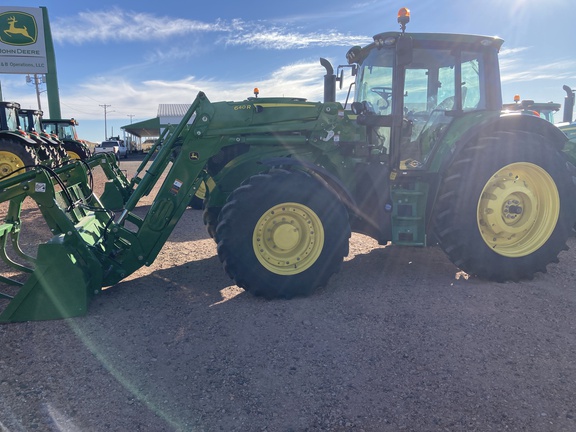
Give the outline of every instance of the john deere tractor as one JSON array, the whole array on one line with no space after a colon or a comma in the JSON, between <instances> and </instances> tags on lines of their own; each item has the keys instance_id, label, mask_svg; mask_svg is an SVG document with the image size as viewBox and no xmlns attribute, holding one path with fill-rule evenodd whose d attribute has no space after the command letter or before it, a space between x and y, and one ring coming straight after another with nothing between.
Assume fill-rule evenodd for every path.
<instances>
[{"instance_id":1,"label":"john deere tractor","mask_svg":"<svg viewBox=\"0 0 576 432\"><path fill-rule=\"evenodd\" d=\"M45 146L40 138L36 140L20 125L20 119L19 115L20 107L19 103L2 101L0 104L0 179L7 176L30 169L41 162L39 155Z\"/></svg>"},{"instance_id":2,"label":"john deere tractor","mask_svg":"<svg viewBox=\"0 0 576 432\"><path fill-rule=\"evenodd\" d=\"M532 100L520 100L520 95L514 95L514 103L507 103L503 105L503 110L514 111L519 111L524 114L529 115L535 115L543 118L551 123L555 123L554 114L560 110L562 104L551 102L536 102Z\"/></svg>"},{"instance_id":3,"label":"john deere tractor","mask_svg":"<svg viewBox=\"0 0 576 432\"><path fill-rule=\"evenodd\" d=\"M27 109L21 109L18 111L21 126L29 135L34 140L38 142L37 152L41 160L51 159L53 166L59 166L69 157L64 147L63 143L57 136L47 133L44 129L42 123L43 113L41 110Z\"/></svg>"},{"instance_id":4,"label":"john deere tractor","mask_svg":"<svg viewBox=\"0 0 576 432\"><path fill-rule=\"evenodd\" d=\"M61 141L70 158L84 160L91 156L91 151L86 142L78 138L76 127L79 123L73 118L71 119L42 119L42 125L45 130L56 137Z\"/></svg>"},{"instance_id":5,"label":"john deere tractor","mask_svg":"<svg viewBox=\"0 0 576 432\"><path fill-rule=\"evenodd\" d=\"M111 175L105 193L97 197L89 187L90 167L105 164L100 155L56 169L55 176L41 168L4 181L0 189L0 201L10 201L10 212L2 228L3 237L18 234L21 203L28 196L36 201L55 237L40 246L29 267L30 276L0 316L1 321L59 318L83 314L91 297L153 261L203 181L213 182L204 199L204 220L217 245L218 254L228 275L248 292L271 299L308 295L329 281L347 255L350 232L367 234L382 244L413 247L439 245L460 270L494 281L520 280L544 271L565 247L576 218L575 169L561 152L567 137L543 118L512 113L503 114L498 60L501 38L457 34L405 33L410 11L402 8L397 18L402 30L377 34L369 45L352 47L346 56L354 77L352 109L335 100L336 86L343 79L325 59L320 62L326 67L324 102L313 102L297 97L256 97L236 102L212 102L200 91L180 124L161 137L150 154L159 151L150 166L145 159L130 183L123 182ZM163 172L167 174L145 216L134 214L140 199L151 192ZM109 212L113 202L124 204L117 218ZM3 277L4 282L17 285L18 281Z\"/></svg>"}]
</instances>

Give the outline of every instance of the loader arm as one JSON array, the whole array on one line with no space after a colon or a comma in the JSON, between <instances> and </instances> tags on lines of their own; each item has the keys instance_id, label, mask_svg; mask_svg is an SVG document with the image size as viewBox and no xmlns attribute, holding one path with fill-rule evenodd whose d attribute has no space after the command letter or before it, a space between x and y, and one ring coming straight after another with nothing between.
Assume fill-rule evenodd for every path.
<instances>
[{"instance_id":1,"label":"loader arm","mask_svg":"<svg viewBox=\"0 0 576 432\"><path fill-rule=\"evenodd\" d=\"M219 151L222 138L216 135L199 149L198 140L208 126L213 109L204 93L199 93L181 123L168 133L151 165L145 171L142 166L133 180L128 182L119 170L115 160L105 155L96 155L86 161L78 161L54 170L40 167L0 182L0 202L10 201L8 215L0 230L1 258L14 269L31 275L24 283L3 276L0 281L13 286L21 286L16 294L0 292L0 300L9 302L0 315L0 322L58 319L86 314L89 301L105 287L116 283L144 265L151 265L182 215L195 192L205 178L204 166L209 158ZM18 245L21 203L28 197L35 201L53 235L49 242L39 245L36 257L25 255ZM97 165L102 167L108 179L102 197L95 196L90 187L91 169ZM142 218L134 213L139 201L156 186L166 174L149 211ZM110 208L110 203L125 203L119 218ZM23 264L13 260L5 250L10 243ZM195 116L193 128L187 122ZM144 170L146 174L140 179L137 174Z\"/></svg>"}]
</instances>

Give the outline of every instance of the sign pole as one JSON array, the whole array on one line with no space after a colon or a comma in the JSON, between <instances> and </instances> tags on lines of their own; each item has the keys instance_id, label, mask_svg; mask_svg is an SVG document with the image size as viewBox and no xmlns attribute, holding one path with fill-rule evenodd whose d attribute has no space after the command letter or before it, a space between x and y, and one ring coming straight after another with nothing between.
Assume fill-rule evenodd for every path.
<instances>
[{"instance_id":1,"label":"sign pole","mask_svg":"<svg viewBox=\"0 0 576 432\"><path fill-rule=\"evenodd\" d=\"M47 67L46 82L48 105L51 119L61 119L61 113L59 93L54 46L49 21L47 7L40 7L41 10L42 8L44 29L46 52Z\"/></svg>"}]
</instances>

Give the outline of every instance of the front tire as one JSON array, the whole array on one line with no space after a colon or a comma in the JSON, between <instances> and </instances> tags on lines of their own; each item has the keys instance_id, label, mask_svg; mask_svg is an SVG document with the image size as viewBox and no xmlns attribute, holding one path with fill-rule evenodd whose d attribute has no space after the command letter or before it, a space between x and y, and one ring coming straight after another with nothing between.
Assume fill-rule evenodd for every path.
<instances>
[{"instance_id":1,"label":"front tire","mask_svg":"<svg viewBox=\"0 0 576 432\"><path fill-rule=\"evenodd\" d=\"M289 172L280 170L251 177L232 193L220 213L216 230L218 242L218 253L226 271L236 284L255 295L267 298L291 298L295 296L308 295L317 288L326 284L329 278L340 269L343 259L348 253L350 230L347 211L337 196L324 185L310 175L300 171Z\"/></svg>"},{"instance_id":2,"label":"front tire","mask_svg":"<svg viewBox=\"0 0 576 432\"><path fill-rule=\"evenodd\" d=\"M456 266L469 273L485 279L499 281L530 279L537 272L546 272L546 265L556 261L560 251L567 249L566 242L571 233L576 217L576 201L571 176L567 169L565 159L551 146L538 137L527 133L512 133L506 132L490 137L482 138L474 145L462 150L447 171L441 186L435 214L435 231L441 247Z\"/></svg>"}]
</instances>

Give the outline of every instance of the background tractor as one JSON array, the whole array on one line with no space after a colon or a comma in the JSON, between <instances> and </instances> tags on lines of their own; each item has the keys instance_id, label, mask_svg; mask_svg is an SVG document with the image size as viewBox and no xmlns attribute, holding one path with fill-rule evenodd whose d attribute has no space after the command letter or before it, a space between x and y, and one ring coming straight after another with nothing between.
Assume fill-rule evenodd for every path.
<instances>
[{"instance_id":1,"label":"background tractor","mask_svg":"<svg viewBox=\"0 0 576 432\"><path fill-rule=\"evenodd\" d=\"M20 109L18 112L20 119L20 125L30 136L33 140L37 141L38 145L36 149L40 160L51 160L54 167L61 165L68 156L63 144L57 137L46 132L43 128L42 122L43 112L39 110L29 109Z\"/></svg>"},{"instance_id":2,"label":"background tractor","mask_svg":"<svg viewBox=\"0 0 576 432\"><path fill-rule=\"evenodd\" d=\"M13 102L0 101L0 179L25 170L31 169L41 161L38 153L43 154L44 145L43 141L39 138L35 140L21 127L19 114L20 108L20 104Z\"/></svg>"},{"instance_id":3,"label":"background tractor","mask_svg":"<svg viewBox=\"0 0 576 432\"><path fill-rule=\"evenodd\" d=\"M36 257L25 258L30 276L15 296L4 294L9 303L0 316L0 322L80 316L93 296L153 261L203 182L211 181L204 198L204 220L226 272L240 288L266 298L286 298L310 294L338 271L347 252L351 232L363 233L383 244L412 247L439 245L455 265L472 275L495 281L520 280L544 271L565 247L576 218L575 170L561 150L568 138L557 128L542 118L514 113L503 114L498 57L501 38L457 34L405 33L410 11L401 8L398 18L402 30L375 34L372 44L350 48L346 56L354 78L352 108L335 101L336 83L342 84L343 74L336 74L328 61L320 60L326 68L324 102L312 102L296 97L249 98L238 102L212 102L200 91L177 128L166 129L129 183L122 180L114 160L98 154L83 163L78 161L53 170L37 169L1 182L0 201L10 201L8 215L0 230L0 239L18 235L21 205L26 196L36 201L54 236L49 242L39 245ZM98 197L90 187L91 168L97 166L110 167L105 192ZM134 212L141 198L149 194L162 176L154 201L143 216ZM116 218L109 209L121 205L121 213ZM18 281L3 277L4 282L17 285Z\"/></svg>"},{"instance_id":4,"label":"background tractor","mask_svg":"<svg viewBox=\"0 0 576 432\"><path fill-rule=\"evenodd\" d=\"M536 102L532 100L520 100L520 95L515 95L514 99L514 103L508 103L503 105L503 109L509 111L519 111L525 114L539 116L551 123L555 123L554 114L560 110L562 104L551 102Z\"/></svg>"},{"instance_id":5,"label":"background tractor","mask_svg":"<svg viewBox=\"0 0 576 432\"><path fill-rule=\"evenodd\" d=\"M42 119L43 128L50 134L54 135L63 142L64 147L67 152L69 157L73 159L78 159L85 160L91 156L91 151L89 145L89 143L84 140L79 139L77 134L76 127L78 123L75 119Z\"/></svg>"}]
</instances>

